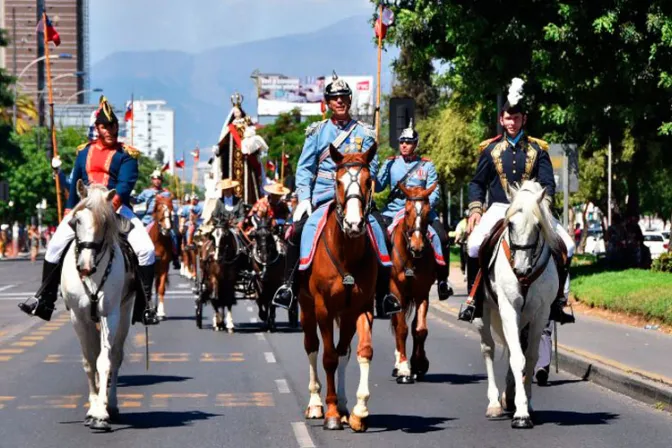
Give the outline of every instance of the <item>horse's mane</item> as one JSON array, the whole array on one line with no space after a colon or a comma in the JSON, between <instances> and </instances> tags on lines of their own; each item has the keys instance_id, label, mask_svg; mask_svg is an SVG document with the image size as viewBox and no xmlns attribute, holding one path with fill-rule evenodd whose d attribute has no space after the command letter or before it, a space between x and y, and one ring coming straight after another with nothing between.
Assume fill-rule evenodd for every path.
<instances>
[{"instance_id":1,"label":"horse's mane","mask_svg":"<svg viewBox=\"0 0 672 448\"><path fill-rule=\"evenodd\" d=\"M559 250L559 238L554 228L552 216L548 202L542 199L541 204L534 199L530 199L530 195L535 196L539 194L543 189L541 185L534 181L526 180L521 186L511 186L513 200L507 211L505 216L506 224L508 224L513 215L519 211L530 210L540 223L542 234L546 242L554 252Z\"/></svg>"},{"instance_id":2,"label":"horse's mane","mask_svg":"<svg viewBox=\"0 0 672 448\"><path fill-rule=\"evenodd\" d=\"M116 214L111 204L106 200L106 196L109 190L105 186L97 184L93 184L87 187L87 196L76 205L72 212L73 215L82 210L87 209L91 211L94 226L97 234L102 228L104 232L103 239L106 243L112 245L118 243L119 233L119 226Z\"/></svg>"}]
</instances>

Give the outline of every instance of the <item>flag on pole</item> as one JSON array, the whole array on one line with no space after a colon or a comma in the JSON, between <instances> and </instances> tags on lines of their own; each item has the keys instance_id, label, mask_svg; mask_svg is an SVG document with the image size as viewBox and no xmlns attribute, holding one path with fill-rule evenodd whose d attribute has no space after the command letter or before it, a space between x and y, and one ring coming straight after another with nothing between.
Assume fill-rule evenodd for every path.
<instances>
[{"instance_id":1,"label":"flag on pole","mask_svg":"<svg viewBox=\"0 0 672 448\"><path fill-rule=\"evenodd\" d=\"M285 153L283 153L282 157L283 161L283 165L287 166L289 164L289 160L290 160L289 154Z\"/></svg>"},{"instance_id":2,"label":"flag on pole","mask_svg":"<svg viewBox=\"0 0 672 448\"><path fill-rule=\"evenodd\" d=\"M195 162L198 162L200 157L200 150L199 148L195 148L197 149L195 150L190 153L193 157Z\"/></svg>"},{"instance_id":3,"label":"flag on pole","mask_svg":"<svg viewBox=\"0 0 672 448\"><path fill-rule=\"evenodd\" d=\"M394 12L390 9L384 6L382 16L377 19L375 23L375 33L376 37L380 37L382 32L382 39L385 39L387 30L394 22Z\"/></svg>"},{"instance_id":4,"label":"flag on pole","mask_svg":"<svg viewBox=\"0 0 672 448\"><path fill-rule=\"evenodd\" d=\"M124 118L126 122L134 120L133 119L133 101L131 100L132 101L127 101L126 105L126 109L125 113Z\"/></svg>"},{"instance_id":5,"label":"flag on pole","mask_svg":"<svg viewBox=\"0 0 672 448\"><path fill-rule=\"evenodd\" d=\"M269 159L266 163L266 168L268 171L272 171L275 172L276 166L274 162L270 160Z\"/></svg>"},{"instance_id":6,"label":"flag on pole","mask_svg":"<svg viewBox=\"0 0 672 448\"><path fill-rule=\"evenodd\" d=\"M55 46L59 46L61 42L60 36L53 25L52 21L45 14L46 20L46 38L48 42L54 42ZM42 18L38 23L36 29L37 33L43 32L44 28L44 24Z\"/></svg>"},{"instance_id":7,"label":"flag on pole","mask_svg":"<svg viewBox=\"0 0 672 448\"><path fill-rule=\"evenodd\" d=\"M175 161L175 167L183 169L185 166L185 164L184 159L180 159Z\"/></svg>"},{"instance_id":8,"label":"flag on pole","mask_svg":"<svg viewBox=\"0 0 672 448\"><path fill-rule=\"evenodd\" d=\"M164 172L168 171L170 168L170 163L168 163L170 162L166 163L163 167L161 171Z\"/></svg>"}]
</instances>

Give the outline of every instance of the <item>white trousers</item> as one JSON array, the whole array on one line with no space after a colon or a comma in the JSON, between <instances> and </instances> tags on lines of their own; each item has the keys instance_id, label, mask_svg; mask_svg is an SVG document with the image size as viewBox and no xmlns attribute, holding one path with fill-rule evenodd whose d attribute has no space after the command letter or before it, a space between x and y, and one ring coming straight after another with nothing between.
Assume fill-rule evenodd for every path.
<instances>
[{"instance_id":1,"label":"white trousers","mask_svg":"<svg viewBox=\"0 0 672 448\"><path fill-rule=\"evenodd\" d=\"M467 243L469 256L473 258L478 257L478 253L481 245L496 223L505 217L506 211L509 205L502 203L494 203L488 209L482 217L479 223L474 229L468 239ZM575 246L573 238L569 236L565 228L554 218L552 217L555 230L566 245L569 257L573 257L575 250Z\"/></svg>"},{"instance_id":2,"label":"white trousers","mask_svg":"<svg viewBox=\"0 0 672 448\"><path fill-rule=\"evenodd\" d=\"M154 245L149 236L142 223L127 206L122 205L118 213L130 220L133 224L133 228L128 235L128 240L138 258L139 266L149 266L155 263L155 256ZM48 244L45 256L45 260L51 263L59 263L63 253L68 243L74 239L75 234L69 223L72 217L72 213L68 213L63 219Z\"/></svg>"}]
</instances>

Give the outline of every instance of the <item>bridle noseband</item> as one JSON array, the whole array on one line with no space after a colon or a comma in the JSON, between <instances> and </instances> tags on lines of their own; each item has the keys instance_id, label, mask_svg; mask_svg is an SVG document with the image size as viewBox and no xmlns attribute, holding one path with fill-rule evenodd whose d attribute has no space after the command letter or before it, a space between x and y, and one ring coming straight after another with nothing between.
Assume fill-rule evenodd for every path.
<instances>
[{"instance_id":1,"label":"bridle noseband","mask_svg":"<svg viewBox=\"0 0 672 448\"><path fill-rule=\"evenodd\" d=\"M335 207L339 225L343 231L343 223L345 219L345 206L350 199L357 199L362 206L363 211L362 215L364 219L370 214L372 207L373 199L373 195L369 195L368 200L367 199L361 184L358 182L359 176L364 168L369 169L369 164L362 162L345 162L347 163L337 164L337 172L344 168L346 169L346 173L349 177L349 181L344 188L345 197L341 203L337 194L335 199L336 207ZM348 194L351 184L356 184L358 189L358 194ZM353 173L349 171L349 168L357 168L357 170ZM362 229L366 229L364 225Z\"/></svg>"}]
</instances>

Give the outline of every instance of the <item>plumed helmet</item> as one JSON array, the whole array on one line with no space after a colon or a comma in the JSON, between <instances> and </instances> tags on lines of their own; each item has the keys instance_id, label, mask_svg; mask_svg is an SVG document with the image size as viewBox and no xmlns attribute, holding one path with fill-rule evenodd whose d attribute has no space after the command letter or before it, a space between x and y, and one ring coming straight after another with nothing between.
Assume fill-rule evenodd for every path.
<instances>
[{"instance_id":1,"label":"plumed helmet","mask_svg":"<svg viewBox=\"0 0 672 448\"><path fill-rule=\"evenodd\" d=\"M151 174L151 179L159 179L163 180L163 177L161 171L157 169L158 170L154 170Z\"/></svg>"},{"instance_id":2,"label":"plumed helmet","mask_svg":"<svg viewBox=\"0 0 672 448\"><path fill-rule=\"evenodd\" d=\"M402 131L399 137L399 142L402 143L406 142L407 143L413 143L417 144L419 141L419 135L414 128L413 118L409 121L409 126Z\"/></svg>"},{"instance_id":3,"label":"plumed helmet","mask_svg":"<svg viewBox=\"0 0 672 448\"><path fill-rule=\"evenodd\" d=\"M328 101L328 99L340 96L347 96L352 100L352 91L349 85L343 79L339 78L335 71L334 71L332 75L332 82L327 85L324 92L324 96Z\"/></svg>"},{"instance_id":4,"label":"plumed helmet","mask_svg":"<svg viewBox=\"0 0 672 448\"><path fill-rule=\"evenodd\" d=\"M527 106L523 91L524 81L520 78L517 77L512 79L507 95L507 99L502 109L502 112L507 112L511 114L518 113L527 114Z\"/></svg>"},{"instance_id":5,"label":"plumed helmet","mask_svg":"<svg viewBox=\"0 0 672 448\"><path fill-rule=\"evenodd\" d=\"M100 97L99 103L99 107L96 112L95 124L111 125L119 123L118 119L115 114L112 107L104 95Z\"/></svg>"}]
</instances>

